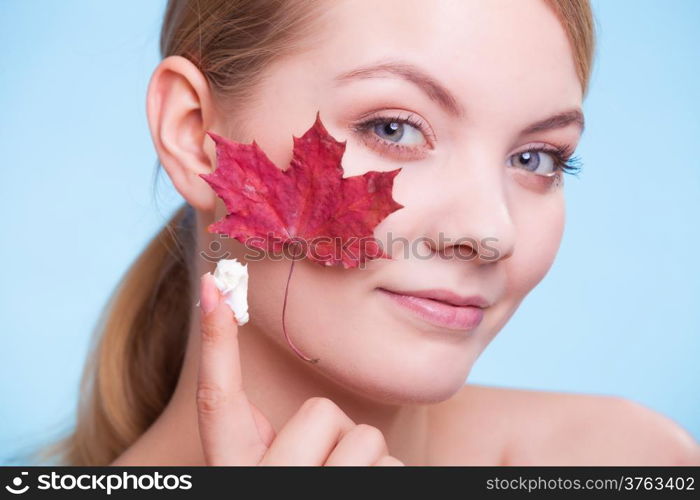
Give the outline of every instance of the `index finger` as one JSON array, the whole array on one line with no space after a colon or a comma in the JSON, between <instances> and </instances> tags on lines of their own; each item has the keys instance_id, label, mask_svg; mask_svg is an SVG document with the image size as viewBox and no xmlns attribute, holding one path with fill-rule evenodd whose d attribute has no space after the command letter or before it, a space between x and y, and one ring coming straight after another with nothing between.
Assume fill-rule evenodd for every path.
<instances>
[{"instance_id":1,"label":"index finger","mask_svg":"<svg viewBox=\"0 0 700 500\"><path fill-rule=\"evenodd\" d=\"M211 274L207 273L201 277L200 299L201 307L200 323L201 333L200 359L197 389L197 403L200 437L207 462L212 465L255 465L263 455L267 447L260 438L250 404L243 389L238 340L238 327L232 311L223 301Z\"/></svg>"}]
</instances>

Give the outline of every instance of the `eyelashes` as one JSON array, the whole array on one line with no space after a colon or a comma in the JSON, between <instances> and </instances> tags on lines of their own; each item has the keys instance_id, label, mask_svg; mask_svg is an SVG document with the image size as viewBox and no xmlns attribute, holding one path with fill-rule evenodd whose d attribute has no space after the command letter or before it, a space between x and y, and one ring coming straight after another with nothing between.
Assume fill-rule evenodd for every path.
<instances>
[{"instance_id":1,"label":"eyelashes","mask_svg":"<svg viewBox=\"0 0 700 500\"><path fill-rule=\"evenodd\" d=\"M380 152L396 157L401 160L422 159L433 146L436 141L436 136L425 122L411 113L397 114L387 115L376 115L352 125L351 129L358 134L364 143ZM567 145L545 146L532 146L513 154L510 158L526 153L539 154L546 154L552 157L555 169L554 175L562 173L576 176L581 172L583 165L581 158L573 155L573 148ZM378 125L391 126L393 130L397 129L396 124L404 129L408 127L415 129L424 139L424 145L407 145L401 144L381 138L374 130ZM543 177L548 177L538 174L534 174Z\"/></svg>"},{"instance_id":2,"label":"eyelashes","mask_svg":"<svg viewBox=\"0 0 700 500\"><path fill-rule=\"evenodd\" d=\"M521 151L512 156L516 156L525 153L545 153L550 155L553 157L556 170L571 175L578 175L583 167L583 163L580 157L576 156L573 156L573 149L568 145L561 145L548 148L540 147L531 147Z\"/></svg>"}]
</instances>

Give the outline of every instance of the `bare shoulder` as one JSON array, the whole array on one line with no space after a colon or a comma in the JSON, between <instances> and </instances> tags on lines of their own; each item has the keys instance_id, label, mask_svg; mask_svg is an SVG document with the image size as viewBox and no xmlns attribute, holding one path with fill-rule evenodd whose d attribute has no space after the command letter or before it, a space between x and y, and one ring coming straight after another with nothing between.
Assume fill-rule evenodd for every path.
<instances>
[{"instance_id":1,"label":"bare shoulder","mask_svg":"<svg viewBox=\"0 0 700 500\"><path fill-rule=\"evenodd\" d=\"M550 465L700 465L700 447L690 434L671 419L639 403L620 397L505 388L468 384L449 400L436 405L433 417L436 438L433 456L442 458L437 462L460 464ZM454 446L456 442L465 443L464 446Z\"/></svg>"}]
</instances>

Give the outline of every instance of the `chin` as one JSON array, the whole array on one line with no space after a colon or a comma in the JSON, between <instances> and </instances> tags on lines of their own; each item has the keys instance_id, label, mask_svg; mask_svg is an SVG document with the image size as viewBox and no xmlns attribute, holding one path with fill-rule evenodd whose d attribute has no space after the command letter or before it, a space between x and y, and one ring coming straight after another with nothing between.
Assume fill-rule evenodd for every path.
<instances>
[{"instance_id":1,"label":"chin","mask_svg":"<svg viewBox=\"0 0 700 500\"><path fill-rule=\"evenodd\" d=\"M372 359L365 358L361 364L347 365L343 363L334 363L333 373L326 374L353 392L373 401L386 404L432 404L441 402L451 398L464 386L472 364L457 361L449 362L428 362L424 360L418 363L410 357L401 358L390 354L382 359L380 355ZM344 371L341 366L347 367Z\"/></svg>"},{"instance_id":2,"label":"chin","mask_svg":"<svg viewBox=\"0 0 700 500\"><path fill-rule=\"evenodd\" d=\"M403 381L402 383L390 382L380 385L376 385L371 388L367 388L362 392L366 397L375 401L387 404L406 405L415 404L420 405L440 403L449 399L455 395L459 390L463 388L466 378L452 379L448 379L442 380L438 377L429 377L420 380L418 384L411 384L410 381Z\"/></svg>"}]
</instances>

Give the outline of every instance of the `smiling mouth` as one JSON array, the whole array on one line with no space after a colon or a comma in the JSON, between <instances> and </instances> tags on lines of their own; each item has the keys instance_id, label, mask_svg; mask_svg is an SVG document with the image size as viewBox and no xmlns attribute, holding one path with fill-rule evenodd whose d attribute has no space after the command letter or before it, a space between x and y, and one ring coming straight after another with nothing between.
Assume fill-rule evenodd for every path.
<instances>
[{"instance_id":1,"label":"smiling mouth","mask_svg":"<svg viewBox=\"0 0 700 500\"><path fill-rule=\"evenodd\" d=\"M447 290L397 291L384 288L377 288L382 294L390 299L393 303L410 312L421 319L431 324L452 330L469 331L475 329L482 321L484 314L484 309L490 304L483 297L479 296L464 297Z\"/></svg>"}]
</instances>

